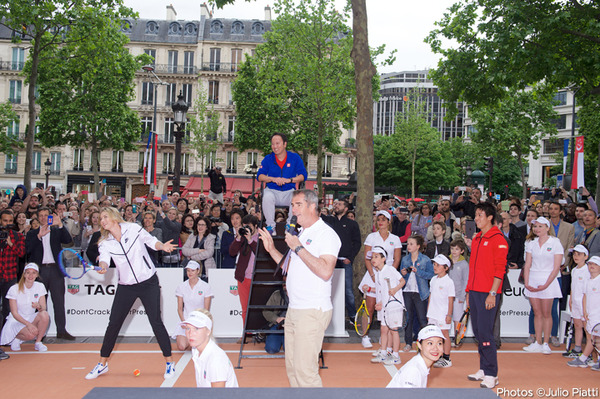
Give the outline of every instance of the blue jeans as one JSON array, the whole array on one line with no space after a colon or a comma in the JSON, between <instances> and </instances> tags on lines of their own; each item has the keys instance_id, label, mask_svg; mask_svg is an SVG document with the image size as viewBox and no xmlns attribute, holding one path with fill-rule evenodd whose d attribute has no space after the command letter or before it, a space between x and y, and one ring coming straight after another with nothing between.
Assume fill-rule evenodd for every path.
<instances>
[{"instance_id":1,"label":"blue jeans","mask_svg":"<svg viewBox=\"0 0 600 399\"><path fill-rule=\"evenodd\" d=\"M421 300L419 293L413 292L404 292L403 295L405 305L407 312L407 324L404 333L406 345L412 345L413 339L413 321L415 314L417 317L419 326L418 330L427 325L427 319L426 317L428 301L427 300Z\"/></svg>"},{"instance_id":2,"label":"blue jeans","mask_svg":"<svg viewBox=\"0 0 600 399\"><path fill-rule=\"evenodd\" d=\"M267 353L274 354L278 353L284 345L284 334L274 333L267 333L265 341L265 350ZM273 325L269 330L278 331L278 325Z\"/></svg>"},{"instance_id":3,"label":"blue jeans","mask_svg":"<svg viewBox=\"0 0 600 399\"><path fill-rule=\"evenodd\" d=\"M342 260L337 260L336 268L343 268L345 275L345 306L348 317L352 320L354 320L356 312L354 292L353 291L353 266L351 261L349 264L344 264Z\"/></svg>"}]
</instances>

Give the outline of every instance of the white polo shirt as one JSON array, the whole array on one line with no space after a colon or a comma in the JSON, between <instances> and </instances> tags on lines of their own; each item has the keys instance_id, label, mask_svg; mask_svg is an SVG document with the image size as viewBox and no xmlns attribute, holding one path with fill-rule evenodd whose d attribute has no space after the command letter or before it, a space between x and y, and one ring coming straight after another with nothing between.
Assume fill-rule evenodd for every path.
<instances>
[{"instance_id":1,"label":"white polo shirt","mask_svg":"<svg viewBox=\"0 0 600 399\"><path fill-rule=\"evenodd\" d=\"M296 253L292 250L288 272L287 285L289 300L289 307L295 309L319 309L323 311L328 311L332 309L331 292L332 286L331 277L327 280L323 280L311 271ZM341 246L341 242L337 233L320 218L315 223L308 228L302 228L298 237L303 247L311 254L316 257L324 255L330 255L337 259Z\"/></svg>"},{"instance_id":2,"label":"white polo shirt","mask_svg":"<svg viewBox=\"0 0 600 399\"><path fill-rule=\"evenodd\" d=\"M396 373L386 388L426 388L428 379L429 369L426 365L421 355L417 354L402 367Z\"/></svg>"},{"instance_id":3,"label":"white polo shirt","mask_svg":"<svg viewBox=\"0 0 600 399\"><path fill-rule=\"evenodd\" d=\"M591 278L586 282L584 291L586 298L586 310L588 314L589 318L588 323L595 324L600 323L600 274L594 278Z\"/></svg>"},{"instance_id":4,"label":"white polo shirt","mask_svg":"<svg viewBox=\"0 0 600 399\"><path fill-rule=\"evenodd\" d=\"M190 285L189 280L183 282L177 287L175 293L176 297L182 297L184 306L183 308L184 320L188 318L190 312L200 308L205 308L204 303L205 299L214 296L214 295L209 284L200 279L192 288Z\"/></svg>"},{"instance_id":5,"label":"white polo shirt","mask_svg":"<svg viewBox=\"0 0 600 399\"><path fill-rule=\"evenodd\" d=\"M225 381L225 387L239 387L238 382L231 362L224 351L211 339L201 353L196 349L192 347L192 358L195 368L197 387L211 387L211 383Z\"/></svg>"},{"instance_id":6,"label":"white polo shirt","mask_svg":"<svg viewBox=\"0 0 600 399\"><path fill-rule=\"evenodd\" d=\"M445 319L448 314L449 297L455 297L455 288L453 280L447 274L440 279L437 275L432 278L430 282L430 296L427 317L435 320L439 322L445 323Z\"/></svg>"},{"instance_id":7,"label":"white polo shirt","mask_svg":"<svg viewBox=\"0 0 600 399\"><path fill-rule=\"evenodd\" d=\"M578 301L580 305L583 297L586 282L591 278L587 264L586 265L572 269L571 274L571 297L573 301Z\"/></svg>"}]
</instances>

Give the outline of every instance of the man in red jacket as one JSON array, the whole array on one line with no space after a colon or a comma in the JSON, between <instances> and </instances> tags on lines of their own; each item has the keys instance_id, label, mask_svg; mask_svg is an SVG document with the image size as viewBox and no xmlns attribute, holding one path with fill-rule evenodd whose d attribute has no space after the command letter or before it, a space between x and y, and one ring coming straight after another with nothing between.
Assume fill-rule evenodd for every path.
<instances>
[{"instance_id":1,"label":"man in red jacket","mask_svg":"<svg viewBox=\"0 0 600 399\"><path fill-rule=\"evenodd\" d=\"M475 373L468 376L468 380L481 381L480 387L493 388L498 384L498 374L497 351L493 333L494 320L498 310L497 303L497 296L502 295L502 283L505 272L508 250L508 245L502 233L494 224L497 214L496 208L490 203L478 203L475 209L475 222L480 231L472 240L468 283L466 288L471 315L473 332L478 342L478 349L480 357L480 369Z\"/></svg>"}]
</instances>

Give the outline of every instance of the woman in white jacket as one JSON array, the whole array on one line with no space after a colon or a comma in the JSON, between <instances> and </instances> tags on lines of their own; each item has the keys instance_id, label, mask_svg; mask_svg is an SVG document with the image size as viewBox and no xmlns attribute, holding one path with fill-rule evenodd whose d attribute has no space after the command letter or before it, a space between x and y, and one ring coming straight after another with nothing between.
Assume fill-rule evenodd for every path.
<instances>
[{"instance_id":1,"label":"woman in white jacket","mask_svg":"<svg viewBox=\"0 0 600 399\"><path fill-rule=\"evenodd\" d=\"M94 379L108 371L107 361L113 349L120 330L128 314L136 299L140 298L160 347L167 363L164 378L172 378L175 374L175 368L171 353L171 344L169 336L161 318L160 303L160 287L154 264L146 248L150 247L157 251L172 252L176 246L170 242L163 243L159 241L140 226L134 223L126 223L116 209L108 207L102 210L100 215L101 235L99 246L99 265L101 269L98 273L105 274L112 258L118 272L119 280L100 354L100 360L91 372L86 375L86 379Z\"/></svg>"},{"instance_id":2,"label":"woman in white jacket","mask_svg":"<svg viewBox=\"0 0 600 399\"><path fill-rule=\"evenodd\" d=\"M214 249L216 236L210 233L210 221L205 217L201 216L196 219L192 230L193 232L188 238L181 250L183 255L187 258L195 261L202 265L201 275L205 275L207 273L207 269L212 269L216 268L216 263L214 257Z\"/></svg>"}]
</instances>

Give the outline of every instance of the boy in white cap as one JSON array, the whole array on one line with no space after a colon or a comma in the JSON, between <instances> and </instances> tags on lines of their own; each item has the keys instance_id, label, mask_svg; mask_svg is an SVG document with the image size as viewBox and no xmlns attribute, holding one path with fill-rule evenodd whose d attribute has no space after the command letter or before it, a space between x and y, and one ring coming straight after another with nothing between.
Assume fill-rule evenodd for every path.
<instances>
[{"instance_id":1,"label":"boy in white cap","mask_svg":"<svg viewBox=\"0 0 600 399\"><path fill-rule=\"evenodd\" d=\"M587 340L586 345L581 355L567 363L570 367L579 367L584 368L588 366L587 361L593 350L593 340L598 338L592 337L592 330L594 326L600 322L600 256L592 256L587 263L589 270L590 278L585 285L582 303L583 311L583 316L586 323L586 336ZM600 360L590 368L595 371L600 371Z\"/></svg>"},{"instance_id":2,"label":"boy in white cap","mask_svg":"<svg viewBox=\"0 0 600 399\"><path fill-rule=\"evenodd\" d=\"M443 352L444 336L440 328L433 325L429 325L421 329L417 338L417 343L418 353L397 372L387 386L387 388L426 388L428 376L431 367L441 356Z\"/></svg>"},{"instance_id":3,"label":"boy in white cap","mask_svg":"<svg viewBox=\"0 0 600 399\"><path fill-rule=\"evenodd\" d=\"M192 348L192 359L194 362L196 375L197 387L238 387L237 379L231 362L224 351L211 339L212 335L212 317L209 311L205 309L199 309L190 313L188 317L181 325L186 331L186 336Z\"/></svg>"},{"instance_id":4,"label":"boy in white cap","mask_svg":"<svg viewBox=\"0 0 600 399\"><path fill-rule=\"evenodd\" d=\"M569 350L562 355L566 357L573 358L581 357L582 351L581 347L583 336L584 327L583 298L584 290L586 282L590 280L590 274L586 262L589 255L588 249L583 244L578 244L572 250L572 258L575 265L571 272L571 288L570 305L572 320L574 324L574 346L573 350Z\"/></svg>"},{"instance_id":5,"label":"boy in white cap","mask_svg":"<svg viewBox=\"0 0 600 399\"><path fill-rule=\"evenodd\" d=\"M452 262L444 255L441 254L434 257L432 260L435 276L431 279L430 286L431 295L430 293L427 315L428 319L428 324L438 326L441 330L445 338L444 347L444 354L434 365L434 367L442 368L451 367L452 363L450 359L451 344L449 336L449 331L451 327L455 294L455 288L453 280L449 277L448 272Z\"/></svg>"}]
</instances>

